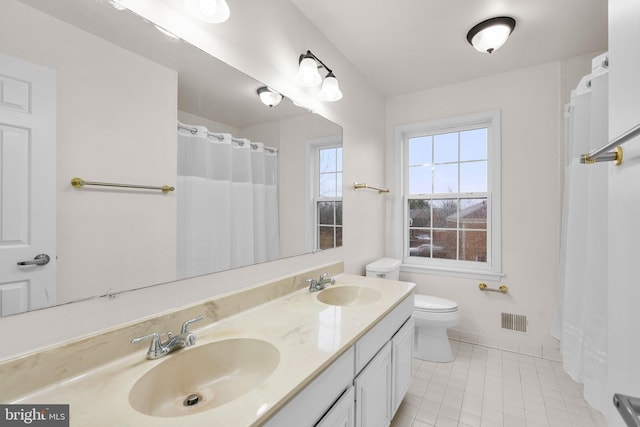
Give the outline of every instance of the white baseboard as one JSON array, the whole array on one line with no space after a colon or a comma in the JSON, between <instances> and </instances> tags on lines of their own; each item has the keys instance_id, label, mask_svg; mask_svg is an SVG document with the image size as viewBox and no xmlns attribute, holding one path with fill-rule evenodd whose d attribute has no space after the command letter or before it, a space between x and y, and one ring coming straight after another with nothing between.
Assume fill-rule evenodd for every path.
<instances>
[{"instance_id":1,"label":"white baseboard","mask_svg":"<svg viewBox=\"0 0 640 427\"><path fill-rule=\"evenodd\" d=\"M447 331L450 339L462 342L474 344L489 348L493 348L516 353L540 358L558 362L562 362L562 356L558 348L550 347L552 346L533 345L523 342L516 337L507 339L487 336L477 334L453 329Z\"/></svg>"}]
</instances>

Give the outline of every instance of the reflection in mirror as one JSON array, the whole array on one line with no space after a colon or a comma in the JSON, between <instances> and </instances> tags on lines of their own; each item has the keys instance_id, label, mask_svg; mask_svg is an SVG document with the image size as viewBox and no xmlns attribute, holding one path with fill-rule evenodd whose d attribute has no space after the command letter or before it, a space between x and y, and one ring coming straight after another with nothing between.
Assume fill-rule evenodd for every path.
<instances>
[{"instance_id":1,"label":"reflection in mirror","mask_svg":"<svg viewBox=\"0 0 640 427\"><path fill-rule=\"evenodd\" d=\"M301 254L319 248L341 245L341 223L338 189L321 197L309 182L313 141L330 140L338 147L342 144L342 128L299 107L286 98L272 109L261 103L256 90L269 82L258 82L183 41L162 34L152 24L129 11L116 10L107 0L3 0L0 15L0 73L4 90L0 110L4 174L11 173L12 187L0 187L2 205L15 214L3 216L3 232L0 247L0 290L3 315L165 283L181 278ZM257 165L259 174L238 173L240 180L231 182L239 159L214 157L211 167L187 159L206 157L189 151L200 143L207 153L225 143L225 150L241 152L244 163ZM89 187L74 189L69 182L74 176L93 181L177 187L173 194L136 189ZM333 245L321 243L319 203L334 202L333 224L321 224L332 229ZM224 186L213 199L203 197L203 188L190 189L185 181L199 182L213 176L225 182L207 183L211 188ZM223 239L219 235L201 231L214 228L228 230L240 232L222 246L213 246ZM30 260L44 252L52 259L47 265L17 266L17 262ZM221 258L238 259L237 263L218 263ZM342 166L331 171L337 181ZM240 208L234 213L226 209L235 205ZM178 149L185 143L188 156ZM43 218L49 220L49 225L39 225ZM263 229L258 237L250 230ZM178 130L178 122L190 129Z\"/></svg>"}]
</instances>

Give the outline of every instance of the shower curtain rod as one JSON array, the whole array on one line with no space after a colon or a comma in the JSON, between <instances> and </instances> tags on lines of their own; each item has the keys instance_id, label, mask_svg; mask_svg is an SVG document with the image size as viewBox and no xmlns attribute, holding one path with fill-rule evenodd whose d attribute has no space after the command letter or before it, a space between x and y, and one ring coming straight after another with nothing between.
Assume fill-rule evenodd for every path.
<instances>
[{"instance_id":1,"label":"shower curtain rod","mask_svg":"<svg viewBox=\"0 0 640 427\"><path fill-rule=\"evenodd\" d=\"M622 148L619 146L640 135L640 124L639 124L625 132L607 144L596 150L590 153L581 155L580 162L586 164L591 164L603 161L616 161L616 165L619 165L622 161Z\"/></svg>"},{"instance_id":2,"label":"shower curtain rod","mask_svg":"<svg viewBox=\"0 0 640 427\"><path fill-rule=\"evenodd\" d=\"M178 124L178 129L187 130L193 134L197 134L197 127L190 127L182 124ZM212 133L207 131L207 137L214 137L220 141L224 141L224 137L219 134ZM231 137L231 141L237 143L241 146L245 145L244 144L244 140L239 139ZM271 153L276 153L277 149L270 147L265 146L263 149ZM250 143L251 148L256 149L258 148L258 145L254 143Z\"/></svg>"}]
</instances>

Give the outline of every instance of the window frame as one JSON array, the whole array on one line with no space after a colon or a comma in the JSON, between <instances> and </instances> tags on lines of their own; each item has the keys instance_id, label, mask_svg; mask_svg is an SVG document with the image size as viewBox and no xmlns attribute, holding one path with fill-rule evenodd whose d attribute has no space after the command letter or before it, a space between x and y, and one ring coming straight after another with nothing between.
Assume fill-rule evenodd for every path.
<instances>
[{"instance_id":1,"label":"window frame","mask_svg":"<svg viewBox=\"0 0 640 427\"><path fill-rule=\"evenodd\" d=\"M394 126L395 156L396 170L395 185L399 190L394 202L395 230L395 256L403 261L401 271L474 278L485 280L499 280L503 275L501 257L501 111L490 111L421 122ZM430 135L474 129L480 127L487 127L487 192L466 193L458 192L449 194L445 193L426 195L422 198L431 200L438 199L487 198L487 262L481 262L409 256L409 237L408 188L408 144L409 138L421 135Z\"/></svg>"},{"instance_id":2,"label":"window frame","mask_svg":"<svg viewBox=\"0 0 640 427\"><path fill-rule=\"evenodd\" d=\"M324 201L342 202L342 208L344 213L344 207L343 196L337 197L320 197L319 192L320 171L319 170L319 154L321 149L338 148L342 148L344 152L341 136L337 135L310 139L306 141L307 149L307 163L308 167L307 182L307 200L305 212L306 220L305 235L306 233L306 248L308 252L314 252L337 248L342 246L334 246L333 248L319 249L319 234L317 229L319 220L318 215L318 203ZM344 226L340 225L341 229Z\"/></svg>"}]
</instances>

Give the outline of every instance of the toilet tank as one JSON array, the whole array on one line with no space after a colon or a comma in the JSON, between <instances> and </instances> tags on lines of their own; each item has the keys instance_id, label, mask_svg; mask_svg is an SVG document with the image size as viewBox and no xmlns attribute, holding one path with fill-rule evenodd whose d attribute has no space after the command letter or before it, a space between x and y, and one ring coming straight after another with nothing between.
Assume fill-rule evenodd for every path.
<instances>
[{"instance_id":1,"label":"toilet tank","mask_svg":"<svg viewBox=\"0 0 640 427\"><path fill-rule=\"evenodd\" d=\"M372 277L381 278L393 280L398 280L401 261L397 259L387 258L381 258L367 265L366 266L366 277Z\"/></svg>"}]
</instances>

